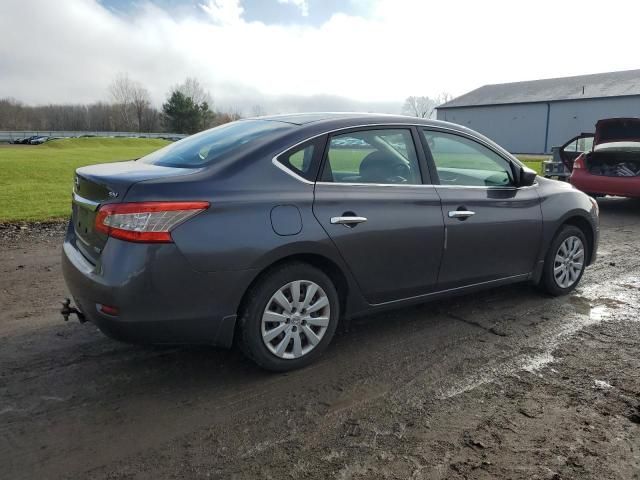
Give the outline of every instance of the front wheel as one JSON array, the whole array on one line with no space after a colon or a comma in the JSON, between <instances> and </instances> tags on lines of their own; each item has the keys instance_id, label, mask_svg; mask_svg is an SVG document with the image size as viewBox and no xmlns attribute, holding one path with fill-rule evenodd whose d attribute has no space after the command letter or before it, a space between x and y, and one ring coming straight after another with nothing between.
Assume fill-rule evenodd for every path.
<instances>
[{"instance_id":1,"label":"front wheel","mask_svg":"<svg viewBox=\"0 0 640 480\"><path fill-rule=\"evenodd\" d=\"M328 276L323 272L307 264L301 263L292 263L281 266L266 274L250 292L242 309L240 320L240 346L244 353L262 367L274 371L287 371L305 366L312 362L320 355L330 342L334 334L339 316L339 301L335 287Z\"/></svg>"},{"instance_id":2,"label":"front wheel","mask_svg":"<svg viewBox=\"0 0 640 480\"><path fill-rule=\"evenodd\" d=\"M563 295L572 291L578 284L586 268L587 254L587 242L584 233L578 228L567 224L556 235L546 255L541 285L547 292L555 296Z\"/></svg>"}]
</instances>

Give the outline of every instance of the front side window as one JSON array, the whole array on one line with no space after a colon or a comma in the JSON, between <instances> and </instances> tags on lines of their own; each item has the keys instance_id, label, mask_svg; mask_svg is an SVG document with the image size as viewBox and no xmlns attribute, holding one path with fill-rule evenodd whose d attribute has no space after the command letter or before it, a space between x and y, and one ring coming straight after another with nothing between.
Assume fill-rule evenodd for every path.
<instances>
[{"instance_id":1,"label":"front side window","mask_svg":"<svg viewBox=\"0 0 640 480\"><path fill-rule=\"evenodd\" d=\"M193 135L167 146L140 159L141 162L155 165L182 168L199 168L215 162L272 136L291 129L291 125L282 122L255 120L244 120L230 123Z\"/></svg>"},{"instance_id":2,"label":"front side window","mask_svg":"<svg viewBox=\"0 0 640 480\"><path fill-rule=\"evenodd\" d=\"M464 137L435 131L423 130L424 134L435 164L441 185L472 186L510 186L514 184L512 171L510 163L499 155L486 147L474 141Z\"/></svg>"},{"instance_id":3,"label":"front side window","mask_svg":"<svg viewBox=\"0 0 640 480\"><path fill-rule=\"evenodd\" d=\"M421 177L415 148L410 130L406 129L386 129L359 131L331 137L322 176L323 181L339 183L393 184L421 184Z\"/></svg>"},{"instance_id":4,"label":"front side window","mask_svg":"<svg viewBox=\"0 0 640 480\"><path fill-rule=\"evenodd\" d=\"M570 153L579 153L586 152L592 150L594 140L593 136L589 136L585 137L578 137L563 147L563 151Z\"/></svg>"}]
</instances>

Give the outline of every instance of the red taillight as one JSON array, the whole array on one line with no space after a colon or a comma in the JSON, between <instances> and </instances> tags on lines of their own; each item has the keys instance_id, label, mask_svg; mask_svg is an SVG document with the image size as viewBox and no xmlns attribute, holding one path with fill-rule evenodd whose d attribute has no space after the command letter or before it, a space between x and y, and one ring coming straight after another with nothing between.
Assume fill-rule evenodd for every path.
<instances>
[{"instance_id":1,"label":"red taillight","mask_svg":"<svg viewBox=\"0 0 640 480\"><path fill-rule=\"evenodd\" d=\"M584 157L583 155L579 155L574 161L573 165L573 169L584 169L585 167Z\"/></svg>"},{"instance_id":2,"label":"red taillight","mask_svg":"<svg viewBox=\"0 0 640 480\"><path fill-rule=\"evenodd\" d=\"M119 310L117 307L100 304L98 307L99 311L105 314L112 316L118 316L119 314Z\"/></svg>"},{"instance_id":3,"label":"red taillight","mask_svg":"<svg viewBox=\"0 0 640 480\"><path fill-rule=\"evenodd\" d=\"M151 243L167 243L172 242L170 231L179 224L205 210L209 207L209 202L140 202L103 205L98 211L95 221L96 230L112 237L132 242Z\"/></svg>"}]
</instances>

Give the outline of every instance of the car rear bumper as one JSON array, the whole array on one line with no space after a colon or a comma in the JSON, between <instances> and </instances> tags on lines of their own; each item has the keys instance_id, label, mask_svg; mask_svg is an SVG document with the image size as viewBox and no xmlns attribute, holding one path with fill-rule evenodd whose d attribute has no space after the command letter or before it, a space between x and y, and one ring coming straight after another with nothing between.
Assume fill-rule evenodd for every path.
<instances>
[{"instance_id":1,"label":"car rear bumper","mask_svg":"<svg viewBox=\"0 0 640 480\"><path fill-rule=\"evenodd\" d=\"M574 170L570 178L570 183L580 190L588 193L599 194L603 194L626 197L640 198L640 177L613 177L594 175L582 170Z\"/></svg>"},{"instance_id":2,"label":"car rear bumper","mask_svg":"<svg viewBox=\"0 0 640 480\"><path fill-rule=\"evenodd\" d=\"M204 273L195 271L173 244L136 244L109 238L96 266L88 261L75 246L75 235L71 225L63 245L62 260L63 274L68 287L78 307L89 321L93 322L104 334L119 340L140 343L181 344L206 344L228 347L232 344L236 315L241 298L252 275L251 271ZM118 316L107 315L99 310L100 304L118 308Z\"/></svg>"}]
</instances>

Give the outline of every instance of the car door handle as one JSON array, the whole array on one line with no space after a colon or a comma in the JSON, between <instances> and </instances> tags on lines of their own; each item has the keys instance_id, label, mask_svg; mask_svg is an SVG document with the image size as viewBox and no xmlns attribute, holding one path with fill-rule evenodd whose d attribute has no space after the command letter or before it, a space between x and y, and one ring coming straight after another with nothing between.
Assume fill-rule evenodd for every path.
<instances>
[{"instance_id":1,"label":"car door handle","mask_svg":"<svg viewBox=\"0 0 640 480\"><path fill-rule=\"evenodd\" d=\"M454 211L449 211L448 214L449 218L455 218L463 220L475 215L476 212L467 210L456 210Z\"/></svg>"},{"instance_id":2,"label":"car door handle","mask_svg":"<svg viewBox=\"0 0 640 480\"><path fill-rule=\"evenodd\" d=\"M333 224L339 224L347 226L352 228L358 224L363 223L367 221L367 217L351 216L340 216L338 217L332 217L330 221L332 225Z\"/></svg>"}]
</instances>

